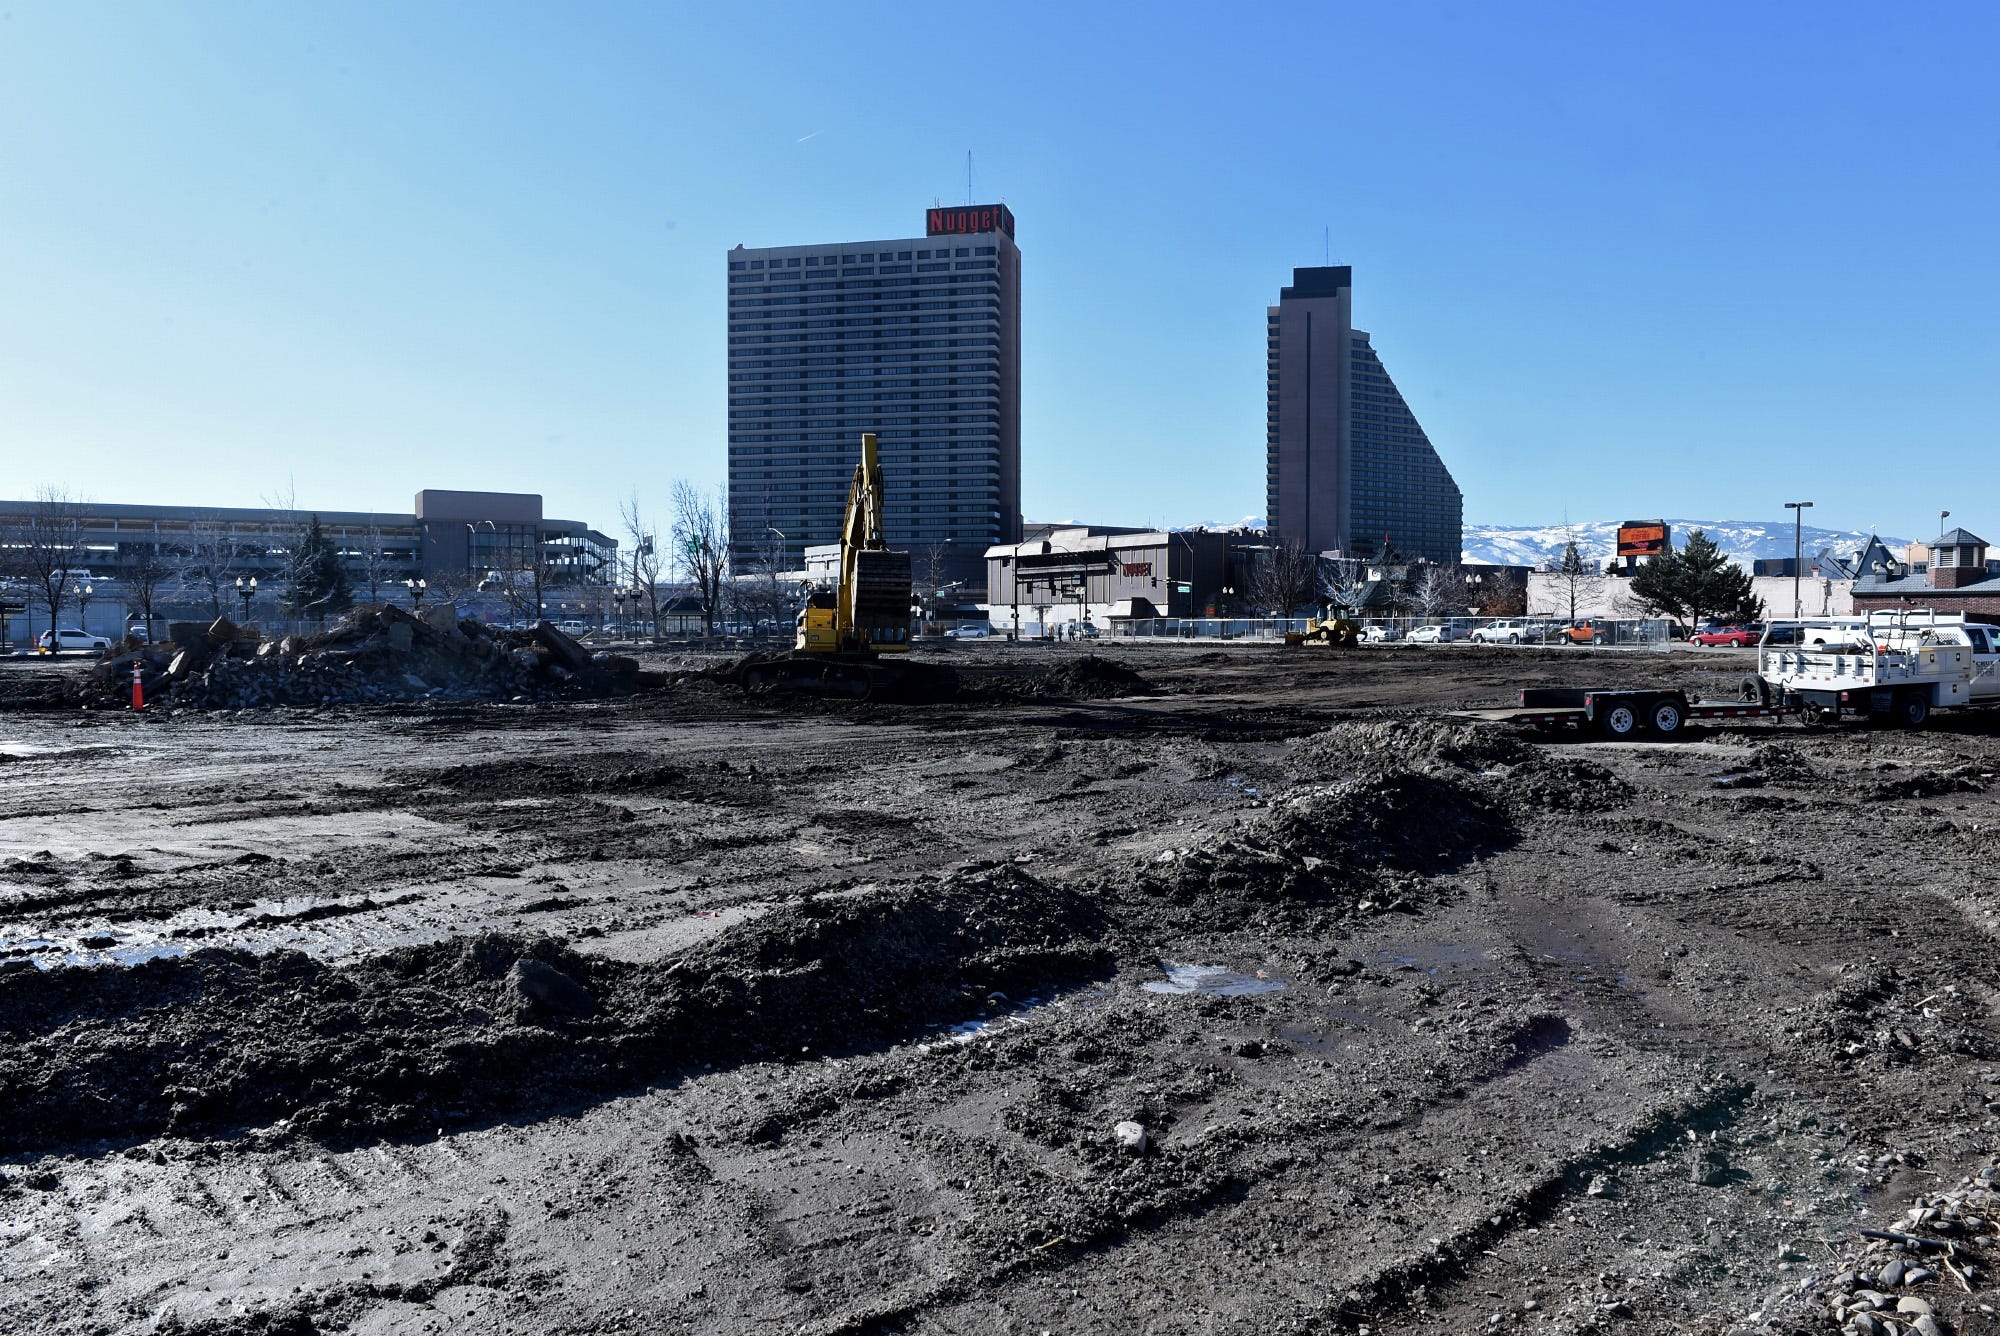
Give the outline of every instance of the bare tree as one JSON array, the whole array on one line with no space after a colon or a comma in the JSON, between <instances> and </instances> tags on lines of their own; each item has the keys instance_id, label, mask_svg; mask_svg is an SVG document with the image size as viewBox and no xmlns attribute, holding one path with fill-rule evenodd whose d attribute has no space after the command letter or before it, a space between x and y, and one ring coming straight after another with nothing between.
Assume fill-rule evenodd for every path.
<instances>
[{"instance_id":1,"label":"bare tree","mask_svg":"<svg viewBox=\"0 0 2000 1336\"><path fill-rule=\"evenodd\" d=\"M26 516L18 523L13 538L14 562L24 582L44 601L48 609L51 646L54 650L56 624L65 593L82 561L84 549L82 537L84 510L82 501L64 488L48 485L39 488Z\"/></svg>"},{"instance_id":2,"label":"bare tree","mask_svg":"<svg viewBox=\"0 0 2000 1336\"><path fill-rule=\"evenodd\" d=\"M383 585L393 583L391 579L384 535L379 527L371 526L359 536L359 559L361 570L361 586L366 592L366 601L371 604L380 602L380 590Z\"/></svg>"},{"instance_id":3,"label":"bare tree","mask_svg":"<svg viewBox=\"0 0 2000 1336\"><path fill-rule=\"evenodd\" d=\"M1350 613L1358 611L1358 606L1365 580L1362 563L1346 558L1320 558L1317 567L1317 592L1321 600L1337 610Z\"/></svg>"},{"instance_id":4,"label":"bare tree","mask_svg":"<svg viewBox=\"0 0 2000 1336\"><path fill-rule=\"evenodd\" d=\"M190 522L187 545L178 553L182 563L177 575L181 586L207 601L211 617L220 618L223 614L222 600L228 580L232 577L238 553L237 545L229 526L221 520L213 518L198 518Z\"/></svg>"},{"instance_id":5,"label":"bare tree","mask_svg":"<svg viewBox=\"0 0 2000 1336\"><path fill-rule=\"evenodd\" d=\"M1268 549L1251 573L1250 592L1256 606L1289 618L1300 608L1310 605L1320 589L1320 560L1298 540L1294 539Z\"/></svg>"},{"instance_id":6,"label":"bare tree","mask_svg":"<svg viewBox=\"0 0 2000 1336\"><path fill-rule=\"evenodd\" d=\"M1424 620L1436 620L1462 607L1465 600L1465 584L1462 574L1456 566L1427 564L1413 572L1409 584L1410 600Z\"/></svg>"},{"instance_id":7,"label":"bare tree","mask_svg":"<svg viewBox=\"0 0 2000 1336\"><path fill-rule=\"evenodd\" d=\"M727 512L720 495L712 495L687 480L676 480L671 495L675 562L702 607L705 635L715 634L717 613L721 611L728 554L722 531L722 516Z\"/></svg>"},{"instance_id":8,"label":"bare tree","mask_svg":"<svg viewBox=\"0 0 2000 1336\"><path fill-rule=\"evenodd\" d=\"M657 638L659 627L659 586L662 573L662 561L652 524L641 508L635 491L620 506L620 516L628 535L633 540L632 573L632 589L645 600L648 611L649 638Z\"/></svg>"},{"instance_id":9,"label":"bare tree","mask_svg":"<svg viewBox=\"0 0 2000 1336\"><path fill-rule=\"evenodd\" d=\"M175 572L177 553L163 547L155 540L136 548L124 564L121 572L130 591L131 599L143 617L149 639L155 639L156 606L160 588Z\"/></svg>"},{"instance_id":10,"label":"bare tree","mask_svg":"<svg viewBox=\"0 0 2000 1336\"><path fill-rule=\"evenodd\" d=\"M1593 603L1601 588L1604 578L1581 553L1573 527L1565 524L1566 545L1561 556L1550 568L1556 579L1558 606L1554 611L1561 616L1563 603L1567 604L1567 619L1573 623L1579 617L1579 608Z\"/></svg>"}]
</instances>

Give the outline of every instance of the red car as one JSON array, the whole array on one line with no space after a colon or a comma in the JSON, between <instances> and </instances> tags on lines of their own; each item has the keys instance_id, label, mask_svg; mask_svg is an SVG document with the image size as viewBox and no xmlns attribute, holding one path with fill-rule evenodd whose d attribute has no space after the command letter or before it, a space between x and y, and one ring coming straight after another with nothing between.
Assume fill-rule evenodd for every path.
<instances>
[{"instance_id":1,"label":"red car","mask_svg":"<svg viewBox=\"0 0 2000 1336\"><path fill-rule=\"evenodd\" d=\"M1743 647L1756 645L1760 638L1760 631L1734 625L1710 624L1691 636L1688 643L1704 647L1727 646Z\"/></svg>"}]
</instances>

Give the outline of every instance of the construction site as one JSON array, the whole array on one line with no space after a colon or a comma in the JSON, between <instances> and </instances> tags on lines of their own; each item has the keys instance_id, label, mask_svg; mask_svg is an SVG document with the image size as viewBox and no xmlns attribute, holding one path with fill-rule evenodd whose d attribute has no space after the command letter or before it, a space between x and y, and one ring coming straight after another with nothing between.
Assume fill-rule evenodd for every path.
<instances>
[{"instance_id":1,"label":"construction site","mask_svg":"<svg viewBox=\"0 0 2000 1336\"><path fill-rule=\"evenodd\" d=\"M1921 730L1862 720L1722 719L1620 742L1461 717L1542 688L1678 685L1693 699L1732 695L1756 651L923 643L906 654L950 681L945 697L915 702L761 690L731 657L688 650L593 654L546 630L506 636L382 613L276 649L219 628L189 656L0 664L0 1329L58 1332L1714 1332L1970 1333L2000 1329L1994 1281L2000 741L1987 711L1945 710ZM154 694L132 710L133 663Z\"/></svg>"}]
</instances>

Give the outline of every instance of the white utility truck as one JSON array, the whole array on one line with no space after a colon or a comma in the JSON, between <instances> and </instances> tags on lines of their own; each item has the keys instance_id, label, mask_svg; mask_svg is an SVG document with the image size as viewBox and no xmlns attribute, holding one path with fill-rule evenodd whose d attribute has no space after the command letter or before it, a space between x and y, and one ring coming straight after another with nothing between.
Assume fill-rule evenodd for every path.
<instances>
[{"instance_id":1,"label":"white utility truck","mask_svg":"<svg viewBox=\"0 0 2000 1336\"><path fill-rule=\"evenodd\" d=\"M1745 697L1794 710L1805 723L1849 713L1887 718L1912 729L1925 726L1933 709L2000 702L2000 627L1966 622L1962 615L1914 608L1870 613L1868 617L1809 627L1827 632L1822 643L1809 643L1818 636L1798 636L1809 644L1773 644L1768 633L1759 647L1756 675L1745 682Z\"/></svg>"}]
</instances>

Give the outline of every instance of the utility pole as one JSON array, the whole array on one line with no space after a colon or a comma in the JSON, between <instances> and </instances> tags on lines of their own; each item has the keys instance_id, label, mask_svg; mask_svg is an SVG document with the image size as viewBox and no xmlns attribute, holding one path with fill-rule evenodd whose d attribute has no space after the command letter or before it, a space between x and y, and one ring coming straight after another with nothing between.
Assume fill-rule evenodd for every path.
<instances>
[{"instance_id":1,"label":"utility pole","mask_svg":"<svg viewBox=\"0 0 2000 1336\"><path fill-rule=\"evenodd\" d=\"M1795 513L1794 607L1794 621L1802 620L1802 605L1800 593L1800 581L1802 561L1802 525L1803 509L1812 507L1814 503L1810 501L1784 503L1787 508L1793 509Z\"/></svg>"}]
</instances>

